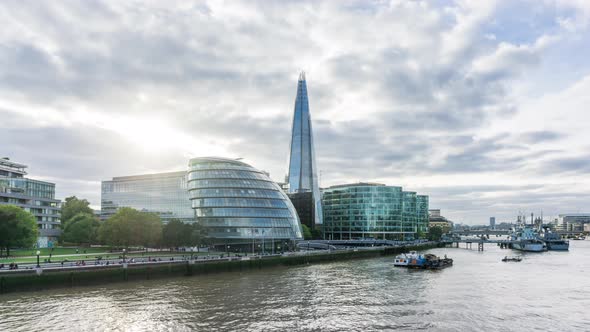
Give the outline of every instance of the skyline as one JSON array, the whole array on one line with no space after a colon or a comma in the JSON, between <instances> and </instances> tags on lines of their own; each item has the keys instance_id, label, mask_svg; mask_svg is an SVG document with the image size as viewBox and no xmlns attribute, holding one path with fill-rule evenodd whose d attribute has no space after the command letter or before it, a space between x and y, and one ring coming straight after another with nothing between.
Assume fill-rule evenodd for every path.
<instances>
[{"instance_id":1,"label":"skyline","mask_svg":"<svg viewBox=\"0 0 590 332\"><path fill-rule=\"evenodd\" d=\"M321 186L363 181L398 185L430 196L430 208L441 209L444 216L456 222L485 225L493 215L498 222L515 219L519 211L554 216L560 213L583 212L590 197L590 135L586 128L590 115L584 112L590 100L590 61L583 56L590 51L590 4L582 1L454 2L314 2L298 3L270 2L226 3L204 2L194 5L179 1L148 5L141 3L41 3L10 1L0 4L0 20L6 28L0 34L0 134L0 156L29 166L29 177L56 183L57 197L76 196L89 199L95 208L100 207L100 181L120 176L187 169L186 160L200 156L241 157L279 182L287 172L294 85L301 70L306 71Z\"/></svg>"}]
</instances>

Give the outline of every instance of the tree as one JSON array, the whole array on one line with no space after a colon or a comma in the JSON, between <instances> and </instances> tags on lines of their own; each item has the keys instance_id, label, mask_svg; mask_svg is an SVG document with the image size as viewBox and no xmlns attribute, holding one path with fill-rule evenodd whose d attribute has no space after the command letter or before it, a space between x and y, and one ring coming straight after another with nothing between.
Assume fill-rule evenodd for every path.
<instances>
[{"instance_id":1,"label":"tree","mask_svg":"<svg viewBox=\"0 0 590 332\"><path fill-rule=\"evenodd\" d=\"M308 226L304 224L301 224L302 228L302 232L303 234L304 240L308 240L312 239L312 234Z\"/></svg>"},{"instance_id":2,"label":"tree","mask_svg":"<svg viewBox=\"0 0 590 332\"><path fill-rule=\"evenodd\" d=\"M322 233L319 228L315 228L311 230L311 233L312 239L318 239L318 240L322 239Z\"/></svg>"},{"instance_id":3,"label":"tree","mask_svg":"<svg viewBox=\"0 0 590 332\"><path fill-rule=\"evenodd\" d=\"M80 213L84 213L88 214L93 215L94 211L89 207L90 203L85 199L79 199L75 196L65 198L65 202L61 208L61 225L64 230L68 222L72 218Z\"/></svg>"},{"instance_id":4,"label":"tree","mask_svg":"<svg viewBox=\"0 0 590 332\"><path fill-rule=\"evenodd\" d=\"M0 205L0 248L6 248L7 252L7 256L9 256L11 247L17 247L28 248L33 247L36 242L38 234L38 227L35 217L30 213L14 205Z\"/></svg>"},{"instance_id":5,"label":"tree","mask_svg":"<svg viewBox=\"0 0 590 332\"><path fill-rule=\"evenodd\" d=\"M207 230L201 223L185 223L176 219L172 219L163 227L162 236L162 243L168 247L191 246L200 246L206 242L207 234Z\"/></svg>"},{"instance_id":6,"label":"tree","mask_svg":"<svg viewBox=\"0 0 590 332\"><path fill-rule=\"evenodd\" d=\"M145 212L141 212L131 208L125 207L118 210L118 212L102 223L99 229L99 238L101 242L109 245L126 247L131 246L139 246L154 247L160 245L162 238L162 222L157 214Z\"/></svg>"},{"instance_id":7,"label":"tree","mask_svg":"<svg viewBox=\"0 0 590 332\"><path fill-rule=\"evenodd\" d=\"M433 226L435 227L430 227L428 233L428 239L431 241L438 241L440 240L443 233L443 232L442 228L438 226Z\"/></svg>"},{"instance_id":8,"label":"tree","mask_svg":"<svg viewBox=\"0 0 590 332\"><path fill-rule=\"evenodd\" d=\"M423 232L421 228L418 228L417 232L416 233L416 238L421 239L423 239L425 237L425 233Z\"/></svg>"},{"instance_id":9,"label":"tree","mask_svg":"<svg viewBox=\"0 0 590 332\"><path fill-rule=\"evenodd\" d=\"M98 231L100 224L97 218L91 214L85 213L78 213L67 222L62 235L62 239L67 242L82 244L91 244L96 242Z\"/></svg>"},{"instance_id":10,"label":"tree","mask_svg":"<svg viewBox=\"0 0 590 332\"><path fill-rule=\"evenodd\" d=\"M181 221L177 219L172 219L163 227L162 234L162 244L168 247L175 247L182 246L191 235L192 229L187 229L187 224L185 224Z\"/></svg>"},{"instance_id":11,"label":"tree","mask_svg":"<svg viewBox=\"0 0 590 332\"><path fill-rule=\"evenodd\" d=\"M190 225L191 229L192 229L190 239L191 246L197 246L197 250L202 245L206 243L207 243L208 235L208 231L206 227L205 227L201 224L197 222Z\"/></svg>"}]
</instances>

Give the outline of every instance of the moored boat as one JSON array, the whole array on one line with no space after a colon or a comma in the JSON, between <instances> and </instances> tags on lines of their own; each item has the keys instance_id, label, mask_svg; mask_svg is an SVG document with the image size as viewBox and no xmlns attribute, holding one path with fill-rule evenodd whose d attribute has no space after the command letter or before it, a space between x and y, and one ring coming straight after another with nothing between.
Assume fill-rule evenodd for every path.
<instances>
[{"instance_id":1,"label":"moored boat","mask_svg":"<svg viewBox=\"0 0 590 332\"><path fill-rule=\"evenodd\" d=\"M533 228L525 226L518 230L512 234L512 248L518 250L532 252L541 252L547 250L547 246L545 242L539 239L537 232Z\"/></svg>"},{"instance_id":2,"label":"moored boat","mask_svg":"<svg viewBox=\"0 0 590 332\"><path fill-rule=\"evenodd\" d=\"M501 260L504 262L519 262L523 259L520 257L510 257L506 256Z\"/></svg>"},{"instance_id":3,"label":"moored boat","mask_svg":"<svg viewBox=\"0 0 590 332\"><path fill-rule=\"evenodd\" d=\"M395 257L394 264L394 266L407 267L411 260L418 260L422 259L422 256L420 255L415 251L410 251L412 252L401 254Z\"/></svg>"},{"instance_id":4,"label":"moored boat","mask_svg":"<svg viewBox=\"0 0 590 332\"><path fill-rule=\"evenodd\" d=\"M404 267L419 269L440 269L448 267L453 265L453 260L445 256L444 258L440 258L434 255L430 254L421 255L414 252L408 254L404 254L397 256L393 266Z\"/></svg>"},{"instance_id":5,"label":"moored boat","mask_svg":"<svg viewBox=\"0 0 590 332\"><path fill-rule=\"evenodd\" d=\"M569 241L567 240L562 239L560 235L559 234L546 232L544 235L543 240L545 241L548 250L556 250L565 251L569 250Z\"/></svg>"}]
</instances>

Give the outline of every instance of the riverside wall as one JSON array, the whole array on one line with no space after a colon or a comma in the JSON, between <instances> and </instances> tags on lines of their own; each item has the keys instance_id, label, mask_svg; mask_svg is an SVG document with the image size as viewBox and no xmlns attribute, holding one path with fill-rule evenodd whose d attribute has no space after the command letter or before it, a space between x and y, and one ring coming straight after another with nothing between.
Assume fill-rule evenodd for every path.
<instances>
[{"instance_id":1,"label":"riverside wall","mask_svg":"<svg viewBox=\"0 0 590 332\"><path fill-rule=\"evenodd\" d=\"M45 270L38 275L35 270L7 273L0 273L0 294L22 291L38 291L46 289L95 285L117 282L129 282L170 277L191 276L227 272L237 272L281 266L293 266L338 261L343 260L369 258L397 254L413 250L425 250L439 246L433 243L409 246L377 248L370 250L363 249L353 250L337 250L329 252L315 253L311 252L307 255L290 255L248 259L201 261L193 263L189 261L173 261L154 264L131 264L126 268L119 266L107 266L66 269L57 269Z\"/></svg>"}]
</instances>

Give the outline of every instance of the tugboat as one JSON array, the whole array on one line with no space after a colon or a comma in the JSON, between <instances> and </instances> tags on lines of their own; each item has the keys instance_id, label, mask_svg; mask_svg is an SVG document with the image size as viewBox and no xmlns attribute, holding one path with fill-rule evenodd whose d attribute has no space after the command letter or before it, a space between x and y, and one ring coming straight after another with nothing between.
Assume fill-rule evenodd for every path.
<instances>
[{"instance_id":1,"label":"tugboat","mask_svg":"<svg viewBox=\"0 0 590 332\"><path fill-rule=\"evenodd\" d=\"M524 251L533 252L539 252L546 251L547 247L546 243L538 238L537 233L534 229L530 227L525 226L512 234L512 245L513 249Z\"/></svg>"},{"instance_id":2,"label":"tugboat","mask_svg":"<svg viewBox=\"0 0 590 332\"><path fill-rule=\"evenodd\" d=\"M569 250L569 241L567 240L563 240L559 234L553 233L545 232L544 237L542 238L545 242L548 250L556 250L565 251Z\"/></svg>"}]
</instances>

